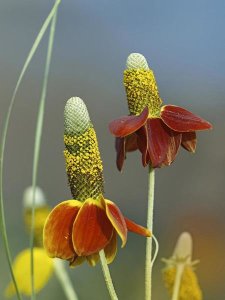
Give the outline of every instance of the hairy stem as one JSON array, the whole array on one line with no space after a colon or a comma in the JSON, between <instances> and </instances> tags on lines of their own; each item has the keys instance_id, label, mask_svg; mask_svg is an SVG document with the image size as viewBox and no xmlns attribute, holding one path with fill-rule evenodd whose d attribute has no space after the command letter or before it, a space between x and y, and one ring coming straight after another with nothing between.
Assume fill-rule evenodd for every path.
<instances>
[{"instance_id":1,"label":"hairy stem","mask_svg":"<svg viewBox=\"0 0 225 300\"><path fill-rule=\"evenodd\" d=\"M148 238L146 242L146 252L145 273L145 300L151 300L152 288L152 239ZM153 231L153 217L154 201L154 197L155 177L155 173L154 169L149 166L149 181L148 198L148 202L147 223L147 228L151 231Z\"/></svg>"},{"instance_id":2,"label":"hairy stem","mask_svg":"<svg viewBox=\"0 0 225 300\"><path fill-rule=\"evenodd\" d=\"M111 298L111 300L118 300L118 298L115 291L112 280L110 274L106 259L105 255L104 250L101 250L99 253L102 269L104 276L106 284L107 287Z\"/></svg>"}]
</instances>

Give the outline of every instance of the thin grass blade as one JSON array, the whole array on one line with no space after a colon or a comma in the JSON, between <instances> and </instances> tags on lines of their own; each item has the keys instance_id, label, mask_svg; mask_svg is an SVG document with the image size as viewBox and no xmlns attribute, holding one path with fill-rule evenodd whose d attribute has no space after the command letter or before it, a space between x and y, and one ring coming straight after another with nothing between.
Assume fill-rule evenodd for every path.
<instances>
[{"instance_id":1,"label":"thin grass blade","mask_svg":"<svg viewBox=\"0 0 225 300\"><path fill-rule=\"evenodd\" d=\"M9 106L6 116L5 122L4 122L1 142L0 149L0 216L1 230L3 238L3 242L10 271L13 282L14 283L18 300L22 300L22 297L19 291L17 283L14 274L12 266L12 262L7 235L5 216L4 211L3 188L3 167L5 148L9 122L12 111L14 104L17 92L21 83L25 73L39 45L54 15L57 8L61 1L62 0L57 0L54 5L52 9L44 22L39 32L29 53L20 74L13 93Z\"/></svg>"},{"instance_id":2,"label":"thin grass blade","mask_svg":"<svg viewBox=\"0 0 225 300\"><path fill-rule=\"evenodd\" d=\"M32 295L30 299L35 300L36 296L35 297L34 268L34 259L33 255L34 239L34 235L35 213L35 192L37 179L38 167L39 160L40 154L41 141L43 129L43 125L45 106L47 89L49 73L50 66L52 54L53 45L54 41L55 31L57 15L57 8L56 8L51 24L49 38L47 53L45 68L44 75L42 90L37 120L35 137L34 150L33 162L32 183L33 194L32 201L32 214L31 229L30 238L31 260L31 277Z\"/></svg>"}]
</instances>

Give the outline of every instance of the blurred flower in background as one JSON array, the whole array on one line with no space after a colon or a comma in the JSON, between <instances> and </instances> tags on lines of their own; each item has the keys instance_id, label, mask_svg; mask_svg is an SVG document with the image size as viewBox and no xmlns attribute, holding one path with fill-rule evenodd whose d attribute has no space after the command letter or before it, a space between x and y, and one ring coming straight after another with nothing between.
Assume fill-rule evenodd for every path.
<instances>
[{"instance_id":1,"label":"blurred flower in background","mask_svg":"<svg viewBox=\"0 0 225 300\"><path fill-rule=\"evenodd\" d=\"M163 271L163 278L165 285L168 290L169 294L172 296L172 300L202 300L202 293L198 281L197 276L195 272L193 266L199 261L192 261L192 255L193 249L192 242L192 238L190 234L184 231L179 237L176 244L173 254L169 259L162 259L167 264Z\"/></svg>"},{"instance_id":2,"label":"blurred flower in background","mask_svg":"<svg viewBox=\"0 0 225 300\"><path fill-rule=\"evenodd\" d=\"M46 285L52 274L54 269L53 260L48 257L43 247L43 229L46 218L50 210L46 203L46 197L43 192L39 187L36 187L34 195L35 213L34 236L34 246L33 250L34 268L34 289L36 294ZM13 264L13 268L18 287L21 293L29 297L32 293L31 280L31 251L29 247L19 253L14 260ZM29 187L25 190L23 199L24 215L24 220L26 227L27 231L30 232L31 226L31 210L33 199L33 187ZM16 292L13 282L11 281L5 290L5 296L9 297L13 296Z\"/></svg>"}]
</instances>

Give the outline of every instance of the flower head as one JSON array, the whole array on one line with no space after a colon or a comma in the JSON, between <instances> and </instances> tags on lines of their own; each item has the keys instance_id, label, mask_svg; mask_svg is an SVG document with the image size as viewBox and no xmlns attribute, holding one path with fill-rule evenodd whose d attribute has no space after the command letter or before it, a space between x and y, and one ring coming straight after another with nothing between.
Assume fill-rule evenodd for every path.
<instances>
[{"instance_id":1,"label":"flower head","mask_svg":"<svg viewBox=\"0 0 225 300\"><path fill-rule=\"evenodd\" d=\"M104 191L103 168L101 160L95 131L92 124L86 106L80 98L76 97L68 100L65 107L65 133L64 137L65 149L64 153L69 185L74 199L61 202L50 213L45 224L43 238L44 236L44 246L49 256L64 259L69 261L71 266L75 266L81 264L86 258L90 265L94 266L99 259L98 252L104 249L108 263L112 262L116 254L117 248L117 233L122 241L122 247L126 244L128 230L132 231L144 236L150 236L149 230L132 222L124 217L118 207L111 201L104 198Z\"/></svg>"},{"instance_id":2,"label":"flower head","mask_svg":"<svg viewBox=\"0 0 225 300\"><path fill-rule=\"evenodd\" d=\"M169 294L171 295L176 292L174 290L175 286L178 286L178 298L176 299L183 300L202 300L202 293L198 281L196 274L193 267L198 261L192 261L192 239L190 233L184 232L179 237L173 254L171 258L162 260L167 264L163 271L163 278L165 285L168 290Z\"/></svg>"},{"instance_id":3,"label":"flower head","mask_svg":"<svg viewBox=\"0 0 225 300\"><path fill-rule=\"evenodd\" d=\"M124 116L119 119L113 121L109 124L109 128L112 134L116 136L117 166L120 171L126 157L126 153L132 151L139 149L142 154L142 162L145 167L148 164L155 168L170 165L176 157L180 145L188 151L195 152L196 146L196 131L209 129L213 126L208 122L200 117L181 107L173 105L166 105L162 106L162 100L160 97L153 71L148 66L148 64L144 56L138 53L131 53L127 60L127 68L124 72L124 85L126 90L128 106L130 112L130 116Z\"/></svg>"}]
</instances>

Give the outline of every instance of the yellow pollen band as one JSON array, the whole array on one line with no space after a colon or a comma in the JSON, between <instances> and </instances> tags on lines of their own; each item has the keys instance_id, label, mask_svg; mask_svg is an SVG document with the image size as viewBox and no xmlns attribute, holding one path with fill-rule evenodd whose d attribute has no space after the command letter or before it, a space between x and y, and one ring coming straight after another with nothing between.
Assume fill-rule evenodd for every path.
<instances>
[{"instance_id":1,"label":"yellow pollen band","mask_svg":"<svg viewBox=\"0 0 225 300\"><path fill-rule=\"evenodd\" d=\"M66 169L69 181L70 188L74 198L83 201L89 197L95 199L99 198L103 191L103 168L98 147L98 144L95 131L93 127L89 127L85 132L79 135L67 136L69 135L64 135L64 141L66 148L64 152L66 163Z\"/></svg>"},{"instance_id":2,"label":"yellow pollen band","mask_svg":"<svg viewBox=\"0 0 225 300\"><path fill-rule=\"evenodd\" d=\"M142 112L145 107L149 107L150 116L154 117L158 117L160 114L160 107L162 103L158 90L156 82L153 71L151 69L147 70L143 69L128 69L124 71L124 84L126 91L129 110L132 115L138 115Z\"/></svg>"}]
</instances>

